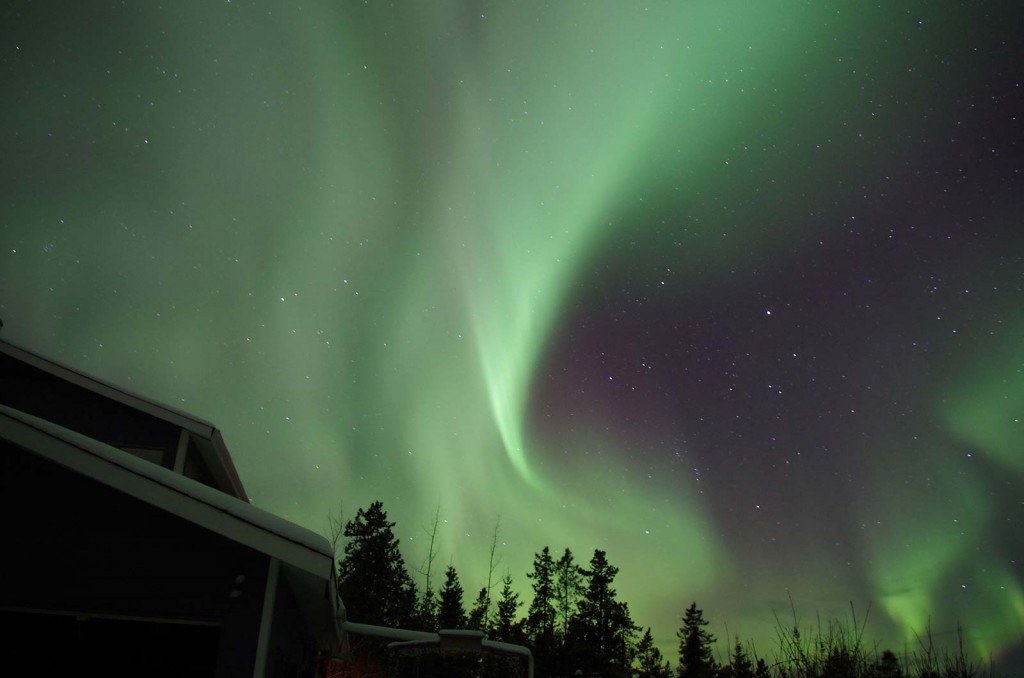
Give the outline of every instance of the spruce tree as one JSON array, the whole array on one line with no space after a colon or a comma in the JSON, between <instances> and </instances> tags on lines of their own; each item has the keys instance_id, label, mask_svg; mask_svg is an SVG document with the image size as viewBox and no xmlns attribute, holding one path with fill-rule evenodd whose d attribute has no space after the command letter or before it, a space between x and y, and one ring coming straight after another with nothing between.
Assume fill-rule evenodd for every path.
<instances>
[{"instance_id":1,"label":"spruce tree","mask_svg":"<svg viewBox=\"0 0 1024 678\"><path fill-rule=\"evenodd\" d=\"M555 565L554 590L555 605L557 616L556 626L563 646L567 643L570 629L570 622L576 611L578 601L583 589L583 577L581 569L574 561L574 557L570 549L566 548L563 554Z\"/></svg>"},{"instance_id":2,"label":"spruce tree","mask_svg":"<svg viewBox=\"0 0 1024 678\"><path fill-rule=\"evenodd\" d=\"M605 551L595 550L589 569L582 571L586 584L578 609L577 621L581 640L595 656L600 671L624 676L628 674L632 652L632 640L639 628L632 622L627 603L617 600L616 590L611 586L619 569L608 563Z\"/></svg>"},{"instance_id":3,"label":"spruce tree","mask_svg":"<svg viewBox=\"0 0 1024 678\"><path fill-rule=\"evenodd\" d=\"M703 611L697 608L694 601L687 610L683 619L683 624L677 633L679 640L679 656L680 664L678 672L679 678L714 678L717 670L711 647L715 640L714 636L703 629L709 623L703 619Z\"/></svg>"},{"instance_id":4,"label":"spruce tree","mask_svg":"<svg viewBox=\"0 0 1024 678\"><path fill-rule=\"evenodd\" d=\"M719 671L719 678L755 678L754 667L738 639L737 638L733 653L728 664Z\"/></svg>"},{"instance_id":5,"label":"spruce tree","mask_svg":"<svg viewBox=\"0 0 1024 678\"><path fill-rule=\"evenodd\" d=\"M545 546L540 554L535 554L533 571L527 575L533 581L532 586L534 595L527 613L526 625L531 640L538 651L551 650L553 643L556 612L553 604L554 596L554 581L553 576L554 564L549 547Z\"/></svg>"},{"instance_id":6,"label":"spruce tree","mask_svg":"<svg viewBox=\"0 0 1024 678\"><path fill-rule=\"evenodd\" d=\"M487 613L490 606L490 599L488 593L487 587L482 587L472 609L467 618L467 628L484 632L484 634L489 636Z\"/></svg>"},{"instance_id":7,"label":"spruce tree","mask_svg":"<svg viewBox=\"0 0 1024 678\"><path fill-rule=\"evenodd\" d=\"M428 588L424 593L417 608L416 617L416 622L419 628L428 631L434 631L438 628L437 624L438 612L438 600L436 595L432 588Z\"/></svg>"},{"instance_id":8,"label":"spruce tree","mask_svg":"<svg viewBox=\"0 0 1024 678\"><path fill-rule=\"evenodd\" d=\"M463 629L466 625L466 617L463 605L463 590L456 569L450 564L446 570L444 583L440 591L438 615L438 628L443 629Z\"/></svg>"},{"instance_id":9,"label":"spruce tree","mask_svg":"<svg viewBox=\"0 0 1024 678\"><path fill-rule=\"evenodd\" d=\"M374 501L367 510L360 509L354 519L345 524L344 535L348 540L344 548L344 556L338 566L339 591L349 619L357 622L388 626L406 626L412 622L416 600L415 587L399 550L399 540L395 537L392 529L396 524L389 521L380 501Z\"/></svg>"},{"instance_id":10,"label":"spruce tree","mask_svg":"<svg viewBox=\"0 0 1024 678\"><path fill-rule=\"evenodd\" d=\"M512 589L512 576L507 574L502 580L503 587L497 604L492 631L494 639L505 642L520 644L525 640L522 620L518 620L518 609L522 604L519 600L519 594Z\"/></svg>"},{"instance_id":11,"label":"spruce tree","mask_svg":"<svg viewBox=\"0 0 1024 678\"><path fill-rule=\"evenodd\" d=\"M635 674L636 678L672 678L671 668L667 660L665 660L659 649L654 645L650 626L648 627L636 646L635 659L638 665Z\"/></svg>"}]
</instances>

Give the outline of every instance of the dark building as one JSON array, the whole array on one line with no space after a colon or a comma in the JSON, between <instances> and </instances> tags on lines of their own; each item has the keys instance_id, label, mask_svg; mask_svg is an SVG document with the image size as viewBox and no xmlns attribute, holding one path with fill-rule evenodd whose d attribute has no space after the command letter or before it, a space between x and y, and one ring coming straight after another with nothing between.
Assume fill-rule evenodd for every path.
<instances>
[{"instance_id":1,"label":"dark building","mask_svg":"<svg viewBox=\"0 0 1024 678\"><path fill-rule=\"evenodd\" d=\"M325 538L250 505L219 431L209 423L0 340L0 500L3 534L0 616L6 666L28 666L31 673L44 675L249 676L281 677L314 674L318 653L338 651L342 636L332 550Z\"/></svg>"}]
</instances>

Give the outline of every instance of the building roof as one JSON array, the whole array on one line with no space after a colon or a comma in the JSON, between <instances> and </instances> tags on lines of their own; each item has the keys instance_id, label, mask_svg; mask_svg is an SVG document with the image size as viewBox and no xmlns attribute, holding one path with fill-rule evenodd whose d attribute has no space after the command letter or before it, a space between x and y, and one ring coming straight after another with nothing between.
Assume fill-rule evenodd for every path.
<instances>
[{"instance_id":1,"label":"building roof","mask_svg":"<svg viewBox=\"0 0 1024 678\"><path fill-rule=\"evenodd\" d=\"M340 637L337 617L337 602L333 550L324 537L253 506L246 502L119 449L26 413L0 405L0 437L19 447L66 468L280 561L300 607L321 641L335 645Z\"/></svg>"},{"instance_id":2,"label":"building roof","mask_svg":"<svg viewBox=\"0 0 1024 678\"><path fill-rule=\"evenodd\" d=\"M248 497L219 430L211 423L186 412L133 392L123 387L89 374L50 358L42 356L30 350L0 338L0 352L26 364L50 374L59 379L169 423L190 433L195 441L212 472L229 487L234 495L246 501Z\"/></svg>"}]
</instances>

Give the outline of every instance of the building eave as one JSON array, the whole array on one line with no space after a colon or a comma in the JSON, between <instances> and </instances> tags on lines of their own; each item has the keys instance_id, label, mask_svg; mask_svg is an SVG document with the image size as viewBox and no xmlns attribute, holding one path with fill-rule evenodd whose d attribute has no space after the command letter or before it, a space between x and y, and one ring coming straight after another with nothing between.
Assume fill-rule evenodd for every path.
<instances>
[{"instance_id":1,"label":"building eave","mask_svg":"<svg viewBox=\"0 0 1024 678\"><path fill-rule=\"evenodd\" d=\"M248 497L227 448L221 433L214 424L171 406L141 395L123 387L89 374L56 360L43 356L7 340L0 339L0 351L21 362L88 391L169 423L188 432L192 435L212 472L240 498L248 502Z\"/></svg>"},{"instance_id":2,"label":"building eave","mask_svg":"<svg viewBox=\"0 0 1024 678\"><path fill-rule=\"evenodd\" d=\"M321 643L333 645L339 643L333 550L324 537L213 488L83 435L17 410L0 405L0 438L56 464L280 561L302 608Z\"/></svg>"}]
</instances>

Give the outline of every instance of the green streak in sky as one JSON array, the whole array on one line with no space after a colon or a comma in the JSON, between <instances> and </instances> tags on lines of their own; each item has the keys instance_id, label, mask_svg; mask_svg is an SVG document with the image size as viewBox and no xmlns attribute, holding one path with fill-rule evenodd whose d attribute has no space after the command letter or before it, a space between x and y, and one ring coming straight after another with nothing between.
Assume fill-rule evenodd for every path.
<instances>
[{"instance_id":1,"label":"green streak in sky","mask_svg":"<svg viewBox=\"0 0 1024 678\"><path fill-rule=\"evenodd\" d=\"M995 304L994 323L973 323L980 338L969 346L958 369L952 370L933 407L960 445L960 453L989 463L990 473L1017 483L1024 474L1024 367L1024 321L1018 308ZM977 548L972 550L965 543L959 557L973 565L969 586L972 604L963 621L973 626L968 640L980 657L998 653L1024 636L1024 591L1007 566L1015 557L1009 553L979 561ZM994 522L997 530L1008 528L1003 511L984 510L990 524L973 526L976 543L994 539L996 544L986 544L985 553L998 552L998 534L985 534ZM979 487L965 499L982 508L988 502ZM958 489L964 489L964 478L957 478ZM938 596L932 602L937 606L943 602Z\"/></svg>"},{"instance_id":2,"label":"green streak in sky","mask_svg":"<svg viewBox=\"0 0 1024 678\"><path fill-rule=\"evenodd\" d=\"M975 622L977 610L973 605L964 605L955 598L968 575L962 569L973 555L993 510L984 490L973 476L965 474L956 461L957 451L934 440L930 448L905 449L884 457L888 460L876 483L876 493L865 521L867 527L865 537L870 575L881 606L897 626L905 642L914 643L917 637L923 637L932 619L944 626L960 614L964 623ZM936 454L951 459L946 464L929 470L924 485L903 483L903 479L919 473L914 464L923 462ZM937 508L925 513L913 510L922 502ZM975 598L979 593L972 588L970 595Z\"/></svg>"},{"instance_id":3,"label":"green streak in sky","mask_svg":"<svg viewBox=\"0 0 1024 678\"><path fill-rule=\"evenodd\" d=\"M1013 554L1001 552L1001 531L1007 529L1005 508L996 503L991 491L992 473L1020 477L1024 434L1020 415L1024 410L1024 372L1020 364L1022 327L1016 311L993 314L998 322L971 328L973 338L958 346L960 360L942 376L931 406L945 426L945 438L920 439L913 444L878 458L885 464L875 468L874 501L861 509L868 528L865 537L871 579L882 606L907 643L914 648L930 627L945 634L936 641L947 642L953 623L963 624L967 646L979 657L996 656L1024 634L1024 593L1008 566ZM914 509L921 506L933 507L926 512Z\"/></svg>"},{"instance_id":4,"label":"green streak in sky","mask_svg":"<svg viewBox=\"0 0 1024 678\"><path fill-rule=\"evenodd\" d=\"M943 397L935 407L952 433L980 454L990 458L1013 473L1024 475L1024 393L1024 324L1019 317L1019 310L1008 310L1003 316L1011 320L991 327L986 338L973 347L967 369L959 370L951 376L949 387L943 391Z\"/></svg>"},{"instance_id":5,"label":"green streak in sky","mask_svg":"<svg viewBox=\"0 0 1024 678\"><path fill-rule=\"evenodd\" d=\"M3 194L5 319L31 316L40 351L63 346L57 357L220 424L255 503L315 529L343 501L346 516L380 498L398 523L409 564L419 566L426 550L421 529L441 502L441 561L453 560L468 592L485 581L491 532L500 514L503 563L525 594L531 554L544 546L572 548L582 563L599 547L621 571L620 593L670 657L680 614L692 600L728 601L710 614L771 647L770 600L799 585L824 597L869 585L899 638L909 639L947 602L971 626L977 649L998 651L1022 637L1024 594L1014 572L986 546L1000 510L968 451L1019 480L1024 464L1020 310L1007 308L1007 325L948 365L931 365L945 377L932 408L943 430L863 454L875 462L859 512L865 522L863 571L759 543L730 547L724 531L751 514L752 497L738 497L735 517L714 515L691 472L702 452L679 421L653 422L667 432L648 469L636 461L651 450L582 416L578 430L534 429L536 383L582 303L644 255L671 242L675 298L721 287L731 272L790 262L834 236L819 215L834 214L837 234L846 238L845 206L912 159L887 145L920 135L920 110L942 110L927 90L958 23L951 17L839 2L663 2L659 3L435 2L405 6L328 2L273 8L244 2L69 10L0 65L31 84L11 98L5 130L20 183ZM934 464L931 484L903 484ZM949 598L962 583L973 599ZM765 534L794 527L758 525ZM728 454L745 457L742 440Z\"/></svg>"},{"instance_id":6,"label":"green streak in sky","mask_svg":"<svg viewBox=\"0 0 1024 678\"><path fill-rule=\"evenodd\" d=\"M538 25L531 14L496 4L471 32L430 53L421 73L442 72L445 79L434 84L445 96L436 120L442 162L427 164L415 218L428 229L398 287L398 296L382 332L397 341L378 362L391 367L384 376L385 408L405 412L396 435L399 448L430 460L410 475L432 479L418 492L426 504L441 495L452 528L443 536L457 553L460 534L486 534L491 516L480 516L479 505L502 505L503 523L511 532L528 532L585 554L598 541L614 543L621 561L649 550L653 534L660 536L666 564L683 558L692 564L686 576L694 585L708 585L721 567L719 550L699 501L667 486L641 481L628 465L629 452L591 435L584 445L567 444L555 451L532 439L525 419L534 373L576 283L592 263L602 242L618 227L606 218L629 196L630 170L641 163L654 125L665 124L666 98L658 85L685 49L678 36L679 14L601 11L582 14L562 5L544 6L545 20ZM540 461L554 451L586 469L568 478ZM450 26L462 25L443 13L425 21ZM417 373L415 390L401 387L402 374ZM641 32L652 38L640 44L631 37ZM467 557L467 576L479 573ZM594 497L623 497L613 504ZM467 44L479 47L464 54Z\"/></svg>"},{"instance_id":7,"label":"green streak in sky","mask_svg":"<svg viewBox=\"0 0 1024 678\"><path fill-rule=\"evenodd\" d=\"M542 476L533 468L524 414L534 371L574 285L595 261L596 252L610 236L638 226L609 219L608 214L643 207L642 200L676 203L676 208L696 210L669 192L696 193L699 180L677 184L680 168L721 163L720 146L760 103L767 105L774 92L747 92L744 72L759 65L768 69L810 40L798 11L782 16L774 9L732 5L713 10L669 5L628 11L605 9L581 13L570 5L545 5L542 24L532 15L504 5L491 7L478 40L487 47L473 56L457 54L446 69L460 84L450 103L456 133L449 166L439 184L438 211L431 217L461 249L447 253L463 271L462 283L493 420L514 470L534 489L543 487ZM704 228L687 237L692 260L706 266L731 257L719 249L720 232ZM756 222L733 234L739 238L758 239ZM777 40L773 31L785 32L790 40ZM724 86L708 87L718 77L725 81ZM514 54L498 46L517 44Z\"/></svg>"}]
</instances>

